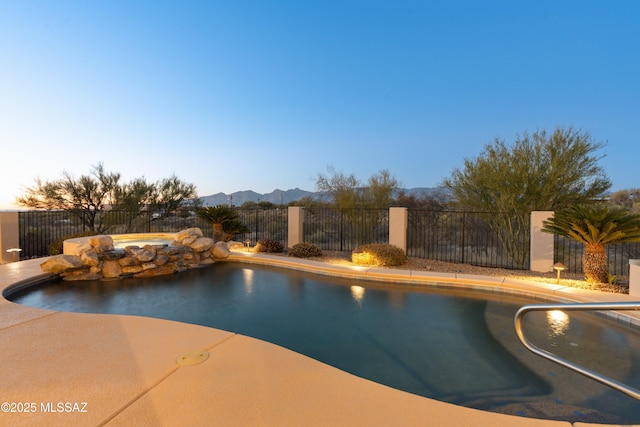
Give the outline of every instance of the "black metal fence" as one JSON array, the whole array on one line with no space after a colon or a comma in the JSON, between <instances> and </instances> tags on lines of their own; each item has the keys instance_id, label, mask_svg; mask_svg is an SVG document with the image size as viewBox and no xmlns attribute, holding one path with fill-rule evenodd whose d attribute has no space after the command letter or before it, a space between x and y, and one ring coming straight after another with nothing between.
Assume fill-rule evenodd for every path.
<instances>
[{"instance_id":1,"label":"black metal fence","mask_svg":"<svg viewBox=\"0 0 640 427\"><path fill-rule=\"evenodd\" d=\"M629 259L640 259L640 242L607 245L606 249L608 261L608 269L611 275L624 276L629 276ZM582 258L584 250L584 245L572 239L559 236L554 236L554 262L559 262L568 267L568 271L575 273L583 273L582 264Z\"/></svg>"},{"instance_id":2,"label":"black metal fence","mask_svg":"<svg viewBox=\"0 0 640 427\"><path fill-rule=\"evenodd\" d=\"M496 267L512 269L522 269L529 265L528 230L528 223L523 232L517 235L518 242L525 254L523 258L519 259L505 250L499 236L489 225L486 220L488 214L470 212L448 211L408 210L407 256L488 267Z\"/></svg>"},{"instance_id":3,"label":"black metal fence","mask_svg":"<svg viewBox=\"0 0 640 427\"><path fill-rule=\"evenodd\" d=\"M49 256L51 247L60 246L61 240L85 234L96 234L88 225L83 211L27 211L18 213L19 223L19 243L21 250L20 259L28 259ZM94 220L101 233L110 234L137 233L171 233L194 227L200 228L206 236L213 236L212 224L200 218L191 210L179 210L166 217L159 217L151 212L111 211L101 212ZM239 219L249 228L250 232L235 237L235 239L243 242L249 239L254 245L259 239L268 238L280 241L285 245L287 241L288 221L287 209L237 209Z\"/></svg>"},{"instance_id":4,"label":"black metal fence","mask_svg":"<svg viewBox=\"0 0 640 427\"><path fill-rule=\"evenodd\" d=\"M251 231L248 233L236 236L235 239L242 242L249 240L253 246L258 240L265 239L270 239L279 241L286 247L288 239L288 209L276 208L272 209L238 209L239 220L248 227ZM211 224L207 225L211 230Z\"/></svg>"},{"instance_id":5,"label":"black metal fence","mask_svg":"<svg viewBox=\"0 0 640 427\"><path fill-rule=\"evenodd\" d=\"M408 213L407 256L490 267L513 268L523 268L506 253L499 236L487 223L486 214L478 213L410 209ZM303 241L315 244L324 250L349 251L364 243L387 243L389 233L389 209L342 209L320 208L305 210ZM20 260L48 256L50 246L67 238L90 232L82 212L56 211L19 211L19 228ZM212 225L201 219L191 210L180 210L169 216L159 218L151 212L138 213L114 211L103 212L95 219L106 234L175 232L192 227L199 227L206 236L212 236ZM254 244L261 239L268 238L280 241L286 248L288 237L288 209L243 209L237 208L239 219L250 229L249 233L235 236L235 240L243 242L247 240ZM609 272L613 275L627 276L629 272L628 259L640 259L640 243L608 245ZM554 244L555 262L563 262L571 272L582 272L581 260L583 245L570 239L555 236ZM529 266L529 240L528 227L518 236L520 248L527 253L524 265Z\"/></svg>"},{"instance_id":6,"label":"black metal fence","mask_svg":"<svg viewBox=\"0 0 640 427\"><path fill-rule=\"evenodd\" d=\"M358 245L373 243L387 243L389 232L389 209L345 209L315 208L313 209L305 209L305 217L303 229L303 241L317 245L323 250L342 251L353 251Z\"/></svg>"}]
</instances>

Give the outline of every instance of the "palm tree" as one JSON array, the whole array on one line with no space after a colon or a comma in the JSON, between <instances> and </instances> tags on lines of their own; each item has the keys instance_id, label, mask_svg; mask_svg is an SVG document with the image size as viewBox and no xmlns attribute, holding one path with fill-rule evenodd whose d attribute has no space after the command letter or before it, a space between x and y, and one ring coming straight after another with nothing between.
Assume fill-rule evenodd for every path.
<instances>
[{"instance_id":1,"label":"palm tree","mask_svg":"<svg viewBox=\"0 0 640 427\"><path fill-rule=\"evenodd\" d=\"M570 207L556 212L554 217L543 223L542 231L573 239L585 245L582 262L587 282L604 283L608 282L608 266L606 250L606 245L613 244L640 241L640 215L630 213L627 209L599 204L600 205L582 205Z\"/></svg>"},{"instance_id":2,"label":"palm tree","mask_svg":"<svg viewBox=\"0 0 640 427\"><path fill-rule=\"evenodd\" d=\"M230 239L236 234L242 234L250 231L246 226L239 221L237 211L232 207L225 205L216 206L203 208L197 211L197 216L211 223L213 227L213 235L214 241L225 241Z\"/></svg>"}]
</instances>

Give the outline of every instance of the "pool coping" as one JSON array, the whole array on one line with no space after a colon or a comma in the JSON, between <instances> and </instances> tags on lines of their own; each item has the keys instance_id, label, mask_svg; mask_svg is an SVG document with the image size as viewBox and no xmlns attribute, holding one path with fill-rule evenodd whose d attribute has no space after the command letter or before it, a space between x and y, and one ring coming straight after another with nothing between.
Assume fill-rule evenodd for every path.
<instances>
[{"instance_id":1,"label":"pool coping","mask_svg":"<svg viewBox=\"0 0 640 427\"><path fill-rule=\"evenodd\" d=\"M168 425L183 424L206 425L214 421L217 425L390 425L433 425L570 426L569 422L534 419L470 409L406 393L352 375L276 345L225 331L177 322L133 316L68 313L26 307L11 302L2 297L0 301L0 354L4 355L0 368L0 380L3 385L0 401L26 404L35 403L36 412L0 413L0 424L25 425ZM290 268L351 279L362 279L422 286L454 287L529 296L565 302L595 302L634 301L629 295L605 293L503 277L340 266L279 256L234 251L227 260ZM49 276L39 269L45 258L0 265L0 291L15 289L33 279L46 280ZM625 324L640 325L640 318L634 313L616 313L614 319ZM209 355L205 361L188 366L177 363L181 358L191 360L195 353ZM575 426L596 424L574 423Z\"/></svg>"}]
</instances>

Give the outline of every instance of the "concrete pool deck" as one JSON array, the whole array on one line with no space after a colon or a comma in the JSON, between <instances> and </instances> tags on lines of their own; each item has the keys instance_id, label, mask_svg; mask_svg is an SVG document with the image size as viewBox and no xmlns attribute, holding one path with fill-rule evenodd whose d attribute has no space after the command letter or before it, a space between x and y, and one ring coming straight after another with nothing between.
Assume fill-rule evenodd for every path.
<instances>
[{"instance_id":1,"label":"concrete pool deck","mask_svg":"<svg viewBox=\"0 0 640 427\"><path fill-rule=\"evenodd\" d=\"M0 297L0 405L0 425L25 426L149 426L204 425L321 426L333 425L356 426L422 425L447 426L585 426L594 424L541 420L480 411L437 401L403 392L357 377L273 344L221 330L171 321L131 316L56 312L22 306ZM234 252L230 260L282 266L347 277L358 277L415 284L438 283L469 288L488 287L491 291L543 297L561 301L584 302L634 301L629 295L613 294L503 278L394 270L349 268L283 257ZM37 278L46 278L39 267L44 258L0 265L0 291ZM636 311L619 315L619 321L640 324Z\"/></svg>"}]
</instances>

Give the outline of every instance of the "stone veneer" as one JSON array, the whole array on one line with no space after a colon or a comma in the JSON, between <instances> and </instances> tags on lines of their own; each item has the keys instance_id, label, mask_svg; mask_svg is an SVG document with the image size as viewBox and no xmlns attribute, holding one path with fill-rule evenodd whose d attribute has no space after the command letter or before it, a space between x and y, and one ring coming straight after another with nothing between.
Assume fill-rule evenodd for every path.
<instances>
[{"instance_id":1,"label":"stone veneer","mask_svg":"<svg viewBox=\"0 0 640 427\"><path fill-rule=\"evenodd\" d=\"M200 228L189 228L177 233L172 244L149 244L142 247L132 245L121 249L114 248L112 236L102 235L88 237L86 242L73 247L72 252L51 257L39 265L43 271L59 275L65 280L84 280L121 279L131 277L152 277L169 274L214 263L216 259L226 259L230 253L229 249L237 246L242 247L242 243L234 242L215 242L212 238L204 237Z\"/></svg>"}]
</instances>

